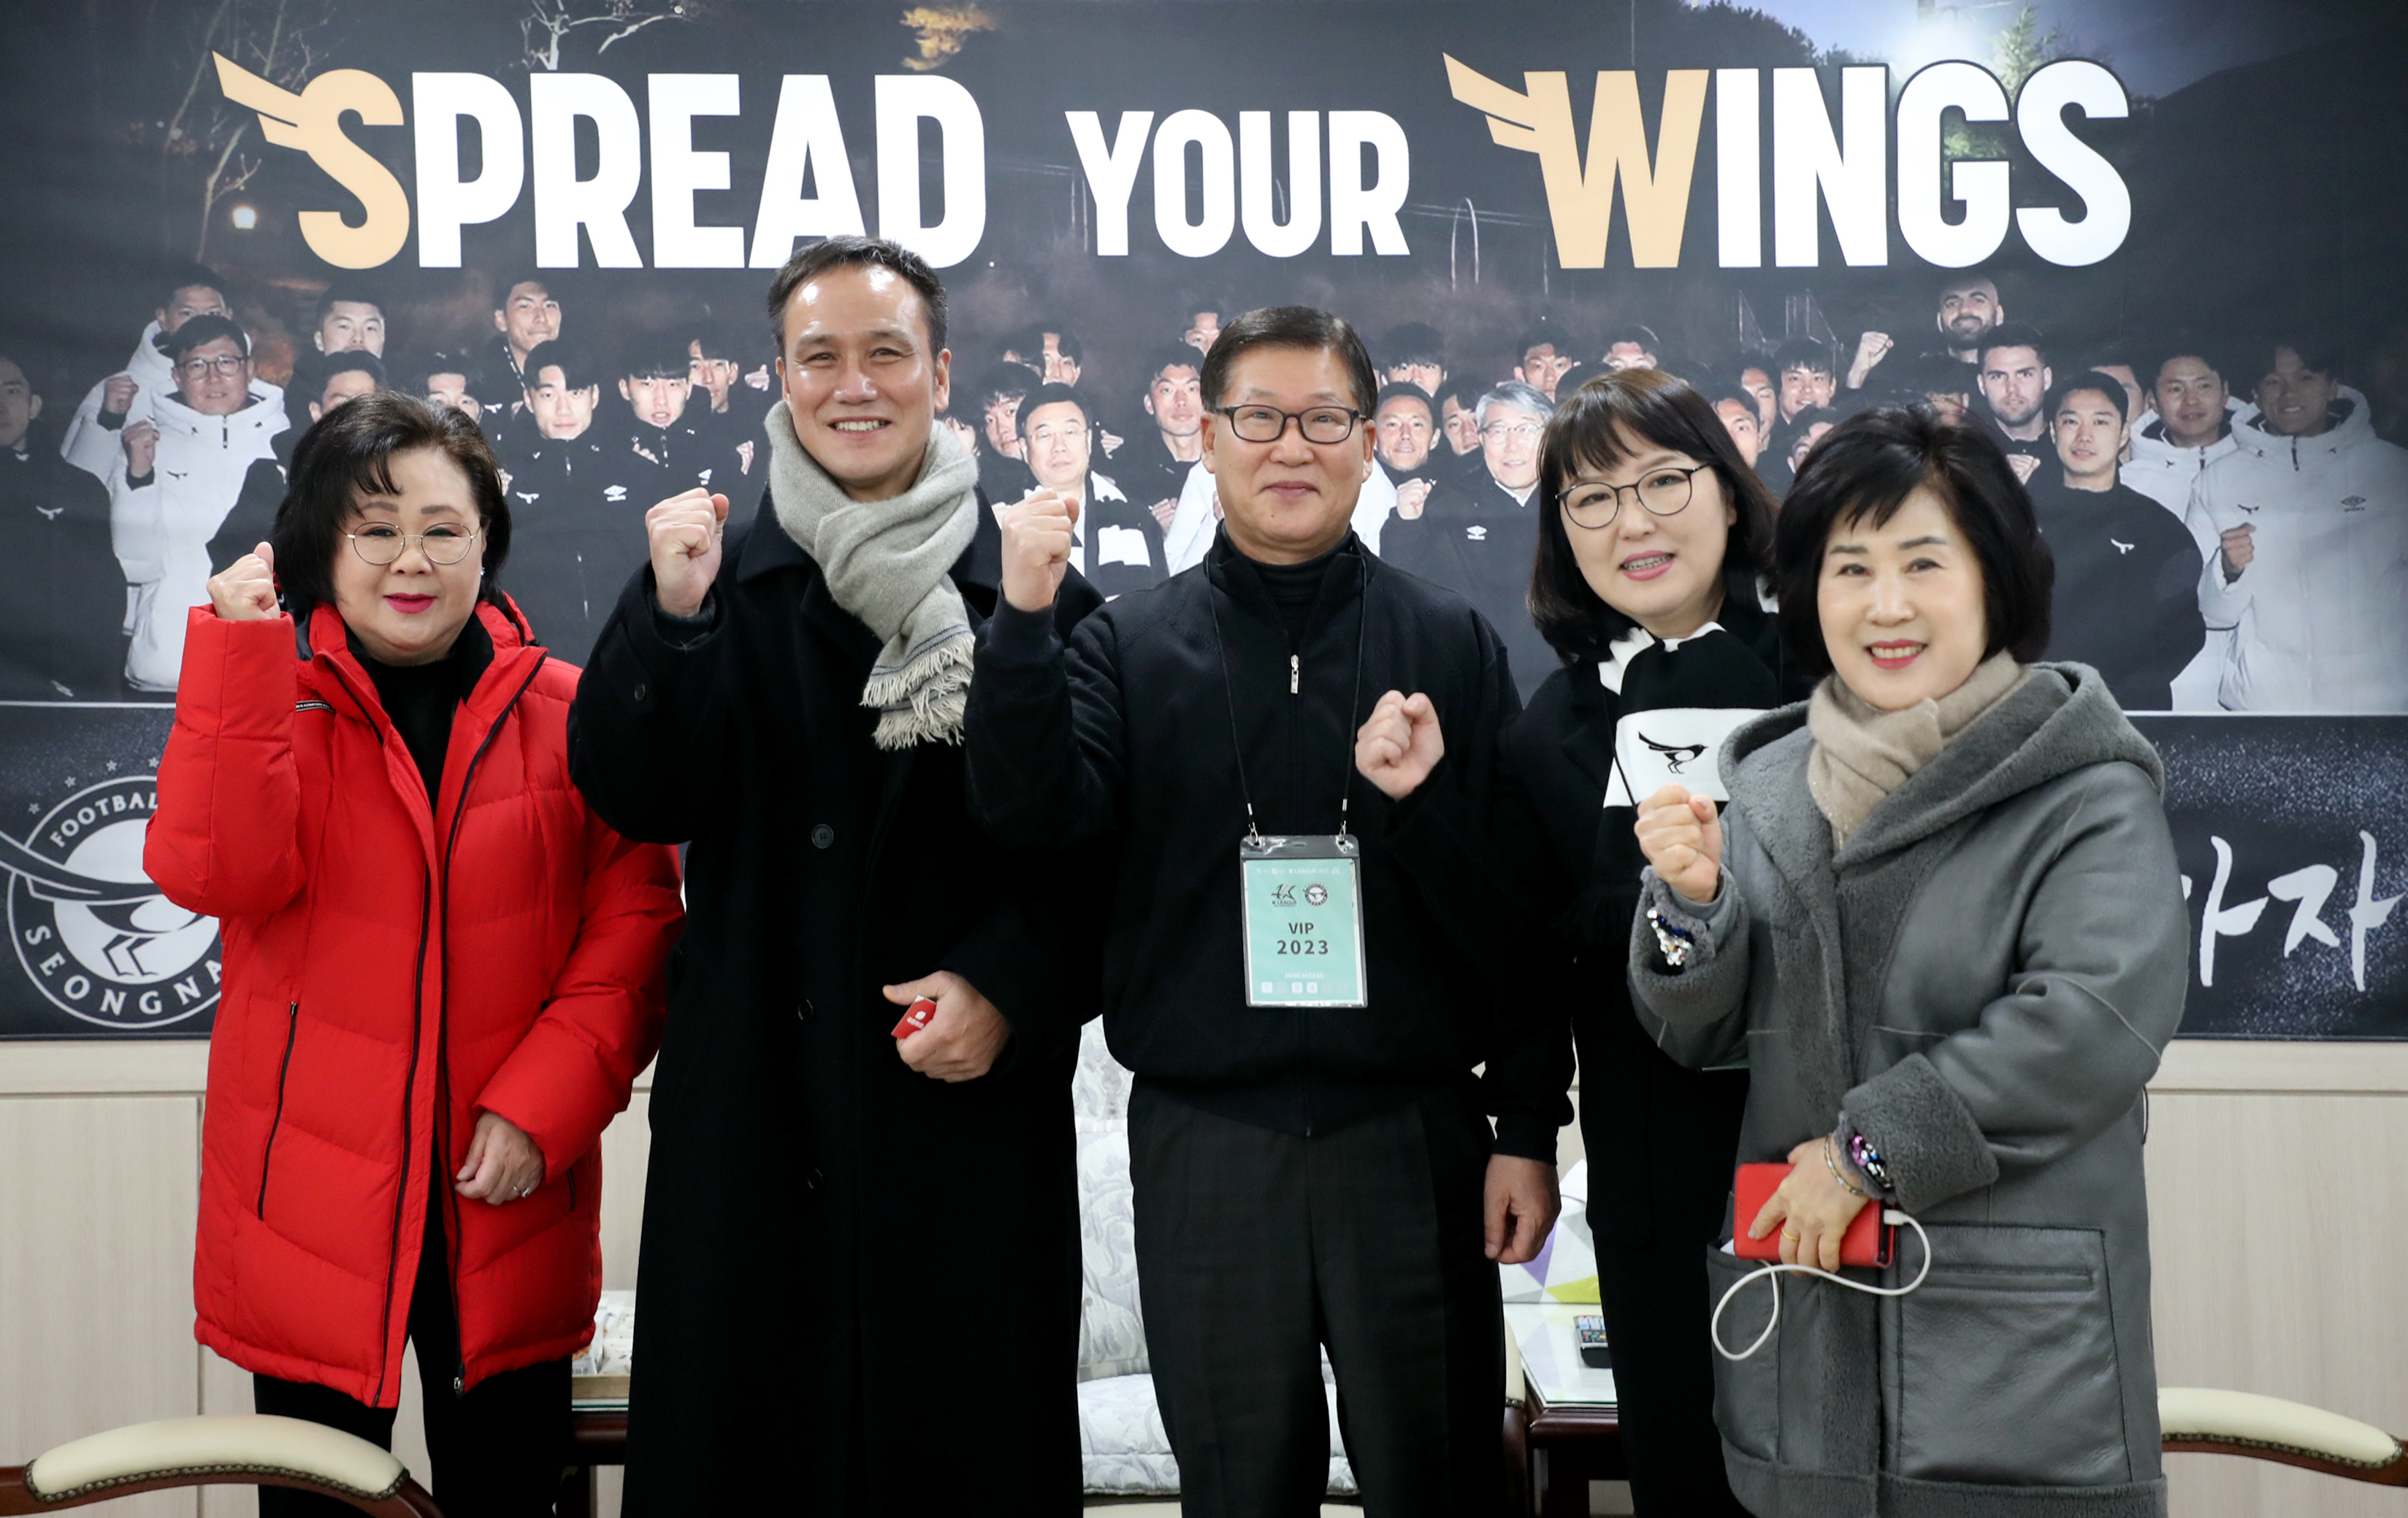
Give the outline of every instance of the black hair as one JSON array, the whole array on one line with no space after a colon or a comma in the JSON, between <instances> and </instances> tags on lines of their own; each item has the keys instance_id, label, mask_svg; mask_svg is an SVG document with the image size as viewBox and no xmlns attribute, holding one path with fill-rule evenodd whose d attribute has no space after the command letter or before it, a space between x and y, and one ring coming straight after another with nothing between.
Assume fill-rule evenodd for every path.
<instances>
[{"instance_id":1,"label":"black hair","mask_svg":"<svg viewBox=\"0 0 2408 1518\"><path fill-rule=\"evenodd\" d=\"M711 320L707 316L697 316L681 329L684 339L697 349L702 359L731 362L742 366L747 346L742 336L731 326Z\"/></svg>"},{"instance_id":2,"label":"black hair","mask_svg":"<svg viewBox=\"0 0 2408 1518\"><path fill-rule=\"evenodd\" d=\"M391 366L389 371L404 388L414 394L423 394L431 378L439 374L458 374L463 378L466 393L473 395L482 388L483 377L480 366L466 353L437 351L411 355Z\"/></svg>"},{"instance_id":3,"label":"black hair","mask_svg":"<svg viewBox=\"0 0 2408 1518\"><path fill-rule=\"evenodd\" d=\"M1205 358L1199 380L1203 400L1209 408L1222 405L1235 361L1255 348L1276 348L1325 351L1335 355L1348 373L1356 409L1368 415L1373 411L1379 384L1368 352L1356 330L1344 319L1316 308L1289 306L1262 308L1248 311L1225 326Z\"/></svg>"},{"instance_id":4,"label":"black hair","mask_svg":"<svg viewBox=\"0 0 2408 1518\"><path fill-rule=\"evenodd\" d=\"M2264 378L2274 370L2281 349L2293 350L2304 369L2338 380L2344 375L2344 343L2331 334L2307 326L2276 326L2260 332L2236 349L2237 371L2245 377L2241 383L2252 396ZM2229 376L2233 371L2218 370Z\"/></svg>"},{"instance_id":5,"label":"black hair","mask_svg":"<svg viewBox=\"0 0 2408 1518\"><path fill-rule=\"evenodd\" d=\"M1571 346L1570 337L1551 324L1542 322L1525 331L1517 340L1512 356L1516 367L1533 349L1542 346L1552 347L1559 356L1570 356Z\"/></svg>"},{"instance_id":6,"label":"black hair","mask_svg":"<svg viewBox=\"0 0 2408 1518\"><path fill-rule=\"evenodd\" d=\"M1452 398L1462 411L1475 411L1480 398L1487 387L1470 377L1451 377L1432 398L1435 415L1443 420L1445 402Z\"/></svg>"},{"instance_id":7,"label":"black hair","mask_svg":"<svg viewBox=\"0 0 2408 1518\"><path fill-rule=\"evenodd\" d=\"M920 296L927 322L930 357L946 350L948 320L945 288L922 256L887 238L848 235L829 237L794 251L770 280L766 305L780 354L785 348L783 326L786 302L797 287L831 268L866 265L884 267L903 277Z\"/></svg>"},{"instance_id":8,"label":"black hair","mask_svg":"<svg viewBox=\"0 0 2408 1518\"><path fill-rule=\"evenodd\" d=\"M558 294L551 278L539 270L521 270L496 287L494 295L496 309L507 310L511 293L520 285L533 285L542 292L547 300L557 301Z\"/></svg>"},{"instance_id":9,"label":"black hair","mask_svg":"<svg viewBox=\"0 0 2408 1518\"><path fill-rule=\"evenodd\" d=\"M2184 357L2197 358L2229 387L2234 367L2234 358L2221 343L2212 342L2189 332L2179 332L2160 341L2148 360L2145 371L2135 371L2145 391L2153 393L2168 364Z\"/></svg>"},{"instance_id":10,"label":"black hair","mask_svg":"<svg viewBox=\"0 0 2408 1518\"><path fill-rule=\"evenodd\" d=\"M1023 419L1030 416L1044 406L1068 403L1077 407L1082 421L1093 428L1095 414L1091 404L1083 394L1076 387L1057 382L1045 382L1032 389L1023 400L1019 414Z\"/></svg>"},{"instance_id":11,"label":"black hair","mask_svg":"<svg viewBox=\"0 0 2408 1518\"><path fill-rule=\"evenodd\" d=\"M162 351L172 365L198 347L213 341L230 337L236 341L242 355L248 359L251 352L251 343L244 330L230 318L212 314L195 316L164 339Z\"/></svg>"},{"instance_id":12,"label":"black hair","mask_svg":"<svg viewBox=\"0 0 2408 1518\"><path fill-rule=\"evenodd\" d=\"M1406 398L1422 405L1427 413L1435 431L1441 415L1440 404L1418 386L1409 381L1391 381L1383 385L1376 394L1372 413L1375 417L1390 399Z\"/></svg>"},{"instance_id":13,"label":"black hair","mask_svg":"<svg viewBox=\"0 0 2408 1518\"><path fill-rule=\"evenodd\" d=\"M982 410L1000 400L1023 398L1044 383L1040 376L1022 364L999 361L982 372L974 394ZM1186 351L1194 358L1194 349Z\"/></svg>"},{"instance_id":14,"label":"black hair","mask_svg":"<svg viewBox=\"0 0 2408 1518\"><path fill-rule=\"evenodd\" d=\"M1852 417L1828 434L1804 460L1777 516L1772 574L1784 642L1796 664L1817 677L1833 670L1819 622L1818 591L1827 542L1836 528L1868 519L1877 527L1893 519L1914 490L1929 485L1975 555L1982 575L1986 632L1985 658L2003 650L2026 664L2043 656L2050 638L2054 561L2038 527L2030 500L1996 440L1983 428L1942 425L1928 408L1878 407Z\"/></svg>"},{"instance_id":15,"label":"black hair","mask_svg":"<svg viewBox=\"0 0 2408 1518\"><path fill-rule=\"evenodd\" d=\"M538 382L543 369L555 366L561 369L565 387L571 390L598 389L604 378L595 367L582 350L562 339L554 338L539 343L529 352L523 367L524 388L533 389Z\"/></svg>"},{"instance_id":16,"label":"black hair","mask_svg":"<svg viewBox=\"0 0 2408 1518\"><path fill-rule=\"evenodd\" d=\"M1612 467L1626 458L1625 441L1644 443L1685 454L1709 465L1736 514L1725 548L1721 577L1726 599L1753 596L1770 556L1775 507L1767 488L1743 459L1706 399L1686 381L1656 369L1640 368L1600 374L1569 394L1549 418L1541 440L1540 466L1532 505L1539 508L1539 541L1528 594L1528 610L1541 635L1567 664L1603 660L1612 643L1636 623L1599 597L1582 573L1556 501L1581 468Z\"/></svg>"},{"instance_id":17,"label":"black hair","mask_svg":"<svg viewBox=\"0 0 2408 1518\"><path fill-rule=\"evenodd\" d=\"M1737 383L1721 383L1702 387L1700 392L1710 410L1726 402L1741 405L1747 412L1751 425L1758 425L1760 419L1759 397Z\"/></svg>"},{"instance_id":18,"label":"black hair","mask_svg":"<svg viewBox=\"0 0 2408 1518\"><path fill-rule=\"evenodd\" d=\"M1383 335L1379 343L1382 369L1415 365L1434 365L1443 369L1446 364L1444 338L1436 328L1426 323L1412 322L1395 327Z\"/></svg>"},{"instance_id":19,"label":"black hair","mask_svg":"<svg viewBox=\"0 0 2408 1518\"><path fill-rule=\"evenodd\" d=\"M2076 360L2074 366L2079 369L2101 371L2111 366L2120 365L2133 368L2136 380L2140 375L2136 359L2138 345L2127 339L2114 337L2092 346Z\"/></svg>"},{"instance_id":20,"label":"black hair","mask_svg":"<svg viewBox=\"0 0 2408 1518\"><path fill-rule=\"evenodd\" d=\"M1040 325L1036 331L1038 352L1041 355L1043 349L1043 336L1050 331L1056 338L1056 351L1058 355L1075 364L1082 361L1083 348L1076 333L1058 323Z\"/></svg>"},{"instance_id":21,"label":"black hair","mask_svg":"<svg viewBox=\"0 0 2408 1518\"><path fill-rule=\"evenodd\" d=\"M337 280L328 287L317 302L314 324L322 324L336 305L341 303L372 305L381 316L385 310L382 296L357 284Z\"/></svg>"},{"instance_id":22,"label":"black hair","mask_svg":"<svg viewBox=\"0 0 2408 1518\"><path fill-rule=\"evenodd\" d=\"M1787 422L1784 428L1785 435L1782 443L1783 462L1786 463L1786 456L1814 426L1828 423L1835 428L1844 418L1844 414L1834 407L1805 407Z\"/></svg>"},{"instance_id":23,"label":"black hair","mask_svg":"<svg viewBox=\"0 0 2408 1518\"><path fill-rule=\"evenodd\" d=\"M1768 376L1777 385L1781 375L1797 369L1835 379L1839 373L1830 347L1815 338L1795 337L1785 341L1775 351Z\"/></svg>"},{"instance_id":24,"label":"black hair","mask_svg":"<svg viewBox=\"0 0 2408 1518\"><path fill-rule=\"evenodd\" d=\"M368 375L379 390L387 388L387 369L380 360L366 350L343 350L331 354L321 355L310 366L310 399L322 399L325 385L337 375L350 372L362 372Z\"/></svg>"},{"instance_id":25,"label":"black hair","mask_svg":"<svg viewBox=\"0 0 2408 1518\"><path fill-rule=\"evenodd\" d=\"M173 266L162 272L152 286L155 308L164 310L171 306L178 292L187 288L208 288L231 303L225 280L206 265L194 263Z\"/></svg>"},{"instance_id":26,"label":"black hair","mask_svg":"<svg viewBox=\"0 0 2408 1518\"><path fill-rule=\"evenodd\" d=\"M1769 381L1777 382L1779 370L1771 354L1761 350L1744 349L1733 354L1721 369L1734 384L1744 386L1744 376L1749 369L1756 369L1764 374Z\"/></svg>"},{"instance_id":27,"label":"black hair","mask_svg":"<svg viewBox=\"0 0 2408 1518\"><path fill-rule=\"evenodd\" d=\"M2031 349L2042 367L2051 367L2047 344L2038 328L2027 322L2006 322L1991 327L1981 336L1976 354L1977 370L1989 352L1996 350L2019 347Z\"/></svg>"},{"instance_id":28,"label":"black hair","mask_svg":"<svg viewBox=\"0 0 2408 1518\"><path fill-rule=\"evenodd\" d=\"M335 600L332 573L336 554L346 550L343 530L357 513L362 496L398 495L390 463L395 456L424 450L440 452L460 466L469 481L484 545L481 599L497 600L496 580L508 555L510 535L509 508L494 454L479 424L465 415L399 390L380 390L332 410L304 432L294 451L287 489L269 535L280 582L297 617L306 617L308 608Z\"/></svg>"},{"instance_id":29,"label":"black hair","mask_svg":"<svg viewBox=\"0 0 2408 1518\"><path fill-rule=\"evenodd\" d=\"M1601 354L1610 357L1612 348L1620 344L1628 343L1639 346L1642 352L1655 359L1660 359L1663 351L1661 341L1653 329L1643 323L1632 322L1611 331L1606 337L1600 348Z\"/></svg>"},{"instance_id":30,"label":"black hair","mask_svg":"<svg viewBox=\"0 0 2408 1518\"><path fill-rule=\"evenodd\" d=\"M639 329L630 334L620 345L616 377L623 380L641 378L689 379L692 367L692 357L686 351L684 339L666 328Z\"/></svg>"},{"instance_id":31,"label":"black hair","mask_svg":"<svg viewBox=\"0 0 2408 1518\"><path fill-rule=\"evenodd\" d=\"M1942 352L1886 359L1873 371L1881 392L1886 397L1903 405L1921 404L1931 394L1963 395L1970 401L1978 387L1977 369Z\"/></svg>"},{"instance_id":32,"label":"black hair","mask_svg":"<svg viewBox=\"0 0 2408 1518\"><path fill-rule=\"evenodd\" d=\"M2051 423L2067 396L2078 392L2092 391L2103 394L2111 402L2123 421L2128 425L2132 420L2128 407L2128 396L2122 383L2113 377L2096 369L2085 369L2057 382L2045 394L2041 415Z\"/></svg>"},{"instance_id":33,"label":"black hair","mask_svg":"<svg viewBox=\"0 0 2408 1518\"><path fill-rule=\"evenodd\" d=\"M1191 345L1177 343L1161 347L1150 358L1145 373L1145 388L1149 393L1166 371L1174 367L1186 367L1198 370L1199 378L1204 357Z\"/></svg>"}]
</instances>

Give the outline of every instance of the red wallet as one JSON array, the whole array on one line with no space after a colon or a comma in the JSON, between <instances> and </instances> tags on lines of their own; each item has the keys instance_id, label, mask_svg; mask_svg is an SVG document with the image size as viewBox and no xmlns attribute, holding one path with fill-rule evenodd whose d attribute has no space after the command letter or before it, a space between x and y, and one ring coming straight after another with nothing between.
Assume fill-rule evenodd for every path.
<instances>
[{"instance_id":1,"label":"red wallet","mask_svg":"<svg viewBox=\"0 0 2408 1518\"><path fill-rule=\"evenodd\" d=\"M1734 1252L1738 1258L1777 1262L1781 1239L1779 1230L1761 1239L1749 1238L1749 1227L1793 1167L1784 1162L1740 1165L1735 1176ZM1842 1266L1881 1269L1895 1258L1897 1227L1881 1223L1882 1205L1873 1201L1859 1210L1842 1239Z\"/></svg>"}]
</instances>

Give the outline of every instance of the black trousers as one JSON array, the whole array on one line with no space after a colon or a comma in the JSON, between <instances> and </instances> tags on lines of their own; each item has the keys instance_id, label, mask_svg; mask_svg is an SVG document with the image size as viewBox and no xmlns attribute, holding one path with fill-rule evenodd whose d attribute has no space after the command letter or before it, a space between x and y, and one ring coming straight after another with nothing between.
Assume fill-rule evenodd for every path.
<instances>
[{"instance_id":1,"label":"black trousers","mask_svg":"<svg viewBox=\"0 0 2408 1518\"><path fill-rule=\"evenodd\" d=\"M462 1396L452 1390L461 1359L440 1210L446 1201L439 1175L408 1310L408 1333L419 1365L432 1492L447 1518L527 1518L552 1513L568 1452L570 1411L569 1361L554 1361L491 1376ZM328 1387L253 1375L254 1411L327 1425L390 1450L396 1410L369 1407ZM356 1518L356 1510L333 1499L287 1488L259 1489L260 1518ZM489 1205L462 1200L462 1208Z\"/></svg>"},{"instance_id":2,"label":"black trousers","mask_svg":"<svg viewBox=\"0 0 2408 1518\"><path fill-rule=\"evenodd\" d=\"M1329 1442L1319 1353L1325 1344L1336 1376L1340 1429L1369 1518L1484 1518L1501 1511L1502 1325L1497 1267L1484 1254L1482 1210L1489 1141L1486 1121L1454 1093L1432 1096L1309 1138L1207 1114L1140 1082L1128 1107L1137 1253L1154 1388L1180 1472L1186 1518L1306 1518L1318 1513L1327 1482Z\"/></svg>"}]
</instances>

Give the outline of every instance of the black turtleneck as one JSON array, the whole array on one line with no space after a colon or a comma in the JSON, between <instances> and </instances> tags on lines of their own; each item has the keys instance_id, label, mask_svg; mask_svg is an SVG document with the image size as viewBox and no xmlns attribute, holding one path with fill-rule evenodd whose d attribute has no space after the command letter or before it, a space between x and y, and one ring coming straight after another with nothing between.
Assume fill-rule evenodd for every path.
<instances>
[{"instance_id":1,"label":"black turtleneck","mask_svg":"<svg viewBox=\"0 0 2408 1518\"><path fill-rule=\"evenodd\" d=\"M491 640L473 615L444 657L432 663L406 666L382 663L367 653L355 634L348 634L349 647L374 681L380 701L421 772L431 811L437 807L450 734L456 710L472 687L477 667L491 662Z\"/></svg>"},{"instance_id":2,"label":"black turtleneck","mask_svg":"<svg viewBox=\"0 0 2408 1518\"><path fill-rule=\"evenodd\" d=\"M1345 546L1344 541L1314 559L1293 565L1275 565L1249 559L1277 611L1291 648L1297 646L1329 568Z\"/></svg>"}]
</instances>

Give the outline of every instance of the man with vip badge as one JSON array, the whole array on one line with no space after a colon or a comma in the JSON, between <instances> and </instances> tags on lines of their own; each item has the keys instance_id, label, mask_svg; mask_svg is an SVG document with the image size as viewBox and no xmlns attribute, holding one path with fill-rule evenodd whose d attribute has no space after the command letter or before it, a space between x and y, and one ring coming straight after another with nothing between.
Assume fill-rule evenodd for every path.
<instances>
[{"instance_id":1,"label":"man with vip badge","mask_svg":"<svg viewBox=\"0 0 2408 1518\"><path fill-rule=\"evenodd\" d=\"M1477 930L1491 905L1443 900L1415 881L1477 879L1478 869L1436 867L1480 836L1498 728L1518 705L1498 633L1462 598L1380 563L1348 525L1371 462L1375 375L1354 329L1324 311L1282 307L1251 312L1225 329L1203 364L1204 453L1226 519L1201 566L1111 602L1062 639L1048 613L1071 555L1075 507L1042 490L1004 514L1003 600L978 650L966 724L972 809L1001 842L1067 849L1109 838L1116 880L1093 896L1104 959L1104 1024L1113 1052L1137 1076L1128 1111L1137 1250L1153 1374L1190 1515L1272 1518L1318 1512L1330 1455L1320 1352L1334 1368L1345 1441L1369 1514L1460 1515L1498 1510L1502 1340L1495 1263L1534 1258L1555 1217L1555 1130L1569 1118L1570 1041L1565 1009L1516 973L1511 946Z\"/></svg>"}]
</instances>

